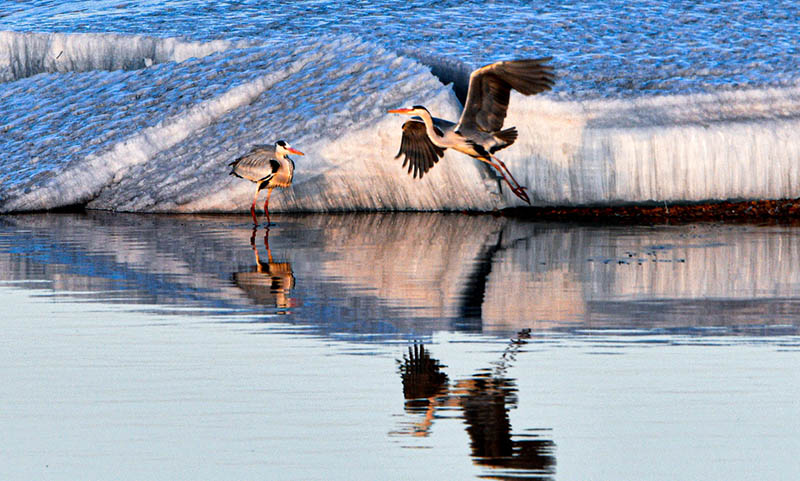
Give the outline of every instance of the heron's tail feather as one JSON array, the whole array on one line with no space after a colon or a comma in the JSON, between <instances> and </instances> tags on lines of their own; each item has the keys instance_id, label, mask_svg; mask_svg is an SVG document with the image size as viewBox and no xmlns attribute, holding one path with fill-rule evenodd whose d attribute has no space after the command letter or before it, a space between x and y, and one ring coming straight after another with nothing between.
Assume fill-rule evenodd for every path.
<instances>
[{"instance_id":1,"label":"heron's tail feather","mask_svg":"<svg viewBox=\"0 0 800 481\"><path fill-rule=\"evenodd\" d=\"M514 126L510 128L494 133L494 137L502 143L502 144L496 146L491 149L491 153L498 151L511 145L515 142L518 136L518 132Z\"/></svg>"}]
</instances>

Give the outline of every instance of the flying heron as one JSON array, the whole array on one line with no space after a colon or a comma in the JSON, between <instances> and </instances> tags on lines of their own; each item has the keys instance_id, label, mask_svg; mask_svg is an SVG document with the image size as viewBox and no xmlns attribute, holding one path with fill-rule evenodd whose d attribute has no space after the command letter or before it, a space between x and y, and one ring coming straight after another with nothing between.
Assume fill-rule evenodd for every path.
<instances>
[{"instance_id":1,"label":"flying heron","mask_svg":"<svg viewBox=\"0 0 800 481\"><path fill-rule=\"evenodd\" d=\"M264 209L267 219L267 226L271 223L268 209L269 199L274 187L289 187L293 179L295 164L288 156L289 153L300 155L305 154L293 148L286 141L280 140L273 145L255 145L248 154L238 158L229 164L232 168L230 174L257 183L258 185L251 207L251 213L255 226L258 222L255 211L255 206L259 193L263 189L267 188L267 195L264 205Z\"/></svg>"},{"instance_id":2,"label":"flying heron","mask_svg":"<svg viewBox=\"0 0 800 481\"><path fill-rule=\"evenodd\" d=\"M451 148L488 164L499 171L515 195L530 204L525 188L519 185L505 165L494 153L513 144L519 134L514 126L501 131L508 107L511 89L530 96L550 89L555 80L552 68L546 64L552 57L533 59L524 59L496 62L471 72L466 100L458 123L433 117L424 106L416 105L410 108L391 109L387 112L416 116L404 123L400 150L395 158L405 155L403 167L408 166L408 173L420 178L443 156L446 149Z\"/></svg>"}]
</instances>

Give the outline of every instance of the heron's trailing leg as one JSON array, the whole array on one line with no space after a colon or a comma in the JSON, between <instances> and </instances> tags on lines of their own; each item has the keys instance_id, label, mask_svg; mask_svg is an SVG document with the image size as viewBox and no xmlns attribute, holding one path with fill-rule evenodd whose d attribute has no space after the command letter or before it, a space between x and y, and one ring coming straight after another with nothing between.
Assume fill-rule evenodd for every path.
<instances>
[{"instance_id":1,"label":"heron's trailing leg","mask_svg":"<svg viewBox=\"0 0 800 481\"><path fill-rule=\"evenodd\" d=\"M510 185L514 193L523 200L530 205L530 201L525 191L527 187L520 186L520 185L513 176L502 160L501 160L495 156L490 154L492 159L497 162L508 175L514 183L516 187Z\"/></svg>"},{"instance_id":2,"label":"heron's trailing leg","mask_svg":"<svg viewBox=\"0 0 800 481\"><path fill-rule=\"evenodd\" d=\"M509 176L514 183L515 185L516 183L517 188L521 190L525 190L526 188L519 185L519 184L513 176L502 160L491 154L490 153L491 158L497 162Z\"/></svg>"},{"instance_id":3,"label":"heron's trailing leg","mask_svg":"<svg viewBox=\"0 0 800 481\"><path fill-rule=\"evenodd\" d=\"M487 159L482 159L497 170L502 176L511 189L513 193L528 204L531 204L528 196L525 191L525 187L520 186L503 162L495 156L491 155L491 158L498 162L499 165ZM511 178L511 180L505 175L506 171Z\"/></svg>"}]
</instances>

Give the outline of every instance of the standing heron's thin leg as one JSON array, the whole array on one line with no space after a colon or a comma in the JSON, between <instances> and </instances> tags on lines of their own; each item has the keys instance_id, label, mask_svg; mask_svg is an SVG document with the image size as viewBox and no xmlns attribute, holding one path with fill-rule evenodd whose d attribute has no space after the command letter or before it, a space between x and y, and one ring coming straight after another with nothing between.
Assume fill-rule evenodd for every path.
<instances>
[{"instance_id":1,"label":"standing heron's thin leg","mask_svg":"<svg viewBox=\"0 0 800 481\"><path fill-rule=\"evenodd\" d=\"M271 186L269 189L268 187L268 191L264 206L264 210L267 218L267 227L269 227L270 223L270 217L268 209L269 200L272 190Z\"/></svg>"},{"instance_id":2,"label":"standing heron's thin leg","mask_svg":"<svg viewBox=\"0 0 800 481\"><path fill-rule=\"evenodd\" d=\"M255 207L260 189L261 188L257 188L251 207L251 214L253 219L254 225L258 226L258 223L255 211Z\"/></svg>"}]
</instances>

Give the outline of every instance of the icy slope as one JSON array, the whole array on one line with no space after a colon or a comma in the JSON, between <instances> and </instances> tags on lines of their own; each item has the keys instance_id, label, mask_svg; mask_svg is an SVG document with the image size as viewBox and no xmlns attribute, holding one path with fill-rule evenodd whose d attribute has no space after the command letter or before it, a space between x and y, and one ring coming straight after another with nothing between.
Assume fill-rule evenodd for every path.
<instances>
[{"instance_id":1,"label":"icy slope","mask_svg":"<svg viewBox=\"0 0 800 481\"><path fill-rule=\"evenodd\" d=\"M56 35L3 33L0 37L0 57L7 56L8 81L0 84L0 212L42 210L78 204L97 209L170 212L244 212L250 206L254 185L228 175L227 164L255 144L285 139L308 155L296 158L295 186L273 195L273 210L487 210L521 204L481 163L452 151L421 181L410 178L395 158L405 118L385 113L391 107L425 104L436 116L456 120L461 108L454 92L432 73L463 87L464 66L447 59L411 52L402 55L350 36L331 36L288 44L272 40L264 44L243 46L223 42L189 43L174 40L92 34ZM563 100L559 95L513 96L506 124L519 128L519 141L499 154L536 203L561 205L800 197L800 86L610 100Z\"/></svg>"},{"instance_id":2,"label":"icy slope","mask_svg":"<svg viewBox=\"0 0 800 481\"><path fill-rule=\"evenodd\" d=\"M419 91L438 110L456 115L458 105L449 89L444 87L421 66L387 52L378 53L367 44L334 45L304 62L303 68L260 87L261 94L250 103L241 102L233 109L156 155L147 163L138 164L88 204L89 208L178 212L243 211L249 208L256 185L228 175L227 163L249 150L250 145L284 139L307 155L295 158L296 168L293 188L274 193L271 203L275 210L458 209L466 206L491 210L499 199L483 183L493 184L482 167L471 159L450 155L424 180L413 180L401 167L402 161L393 159L399 147L402 119L386 114L388 108L402 104ZM345 48L352 56L349 62L341 53Z\"/></svg>"},{"instance_id":3,"label":"icy slope","mask_svg":"<svg viewBox=\"0 0 800 481\"><path fill-rule=\"evenodd\" d=\"M263 41L275 38L292 45L296 40L332 35L353 35L393 51L416 51L425 56L449 56L474 68L499 59L553 55L563 81L558 91L568 98L638 97L644 95L709 92L727 88L793 86L800 78L800 3L795 0L714 0L692 1L658 0L583 0L579 2L504 0L433 1L429 0L342 0L335 2L308 0L187 1L181 0L120 1L106 0L84 1L31 0L0 2L0 30L131 34L158 37L187 37L193 40Z\"/></svg>"},{"instance_id":4,"label":"icy slope","mask_svg":"<svg viewBox=\"0 0 800 481\"><path fill-rule=\"evenodd\" d=\"M228 51L178 63L164 63L140 70L36 75L0 86L0 108L9 113L3 125L3 173L0 212L34 210L86 203L92 208L140 211L236 211L249 206L253 185L228 176L227 163L256 144L284 138L309 154L298 161L295 189L275 198L275 209L456 209L466 205L482 208L494 208L496 199L484 185L486 171L470 159L447 160L423 181L412 181L400 168L401 162L393 159L399 145L402 120L386 114L386 110L414 98L424 98L435 108L454 117L459 107L452 92L434 78L427 67L351 37L336 37L291 47L260 46Z\"/></svg>"}]
</instances>

